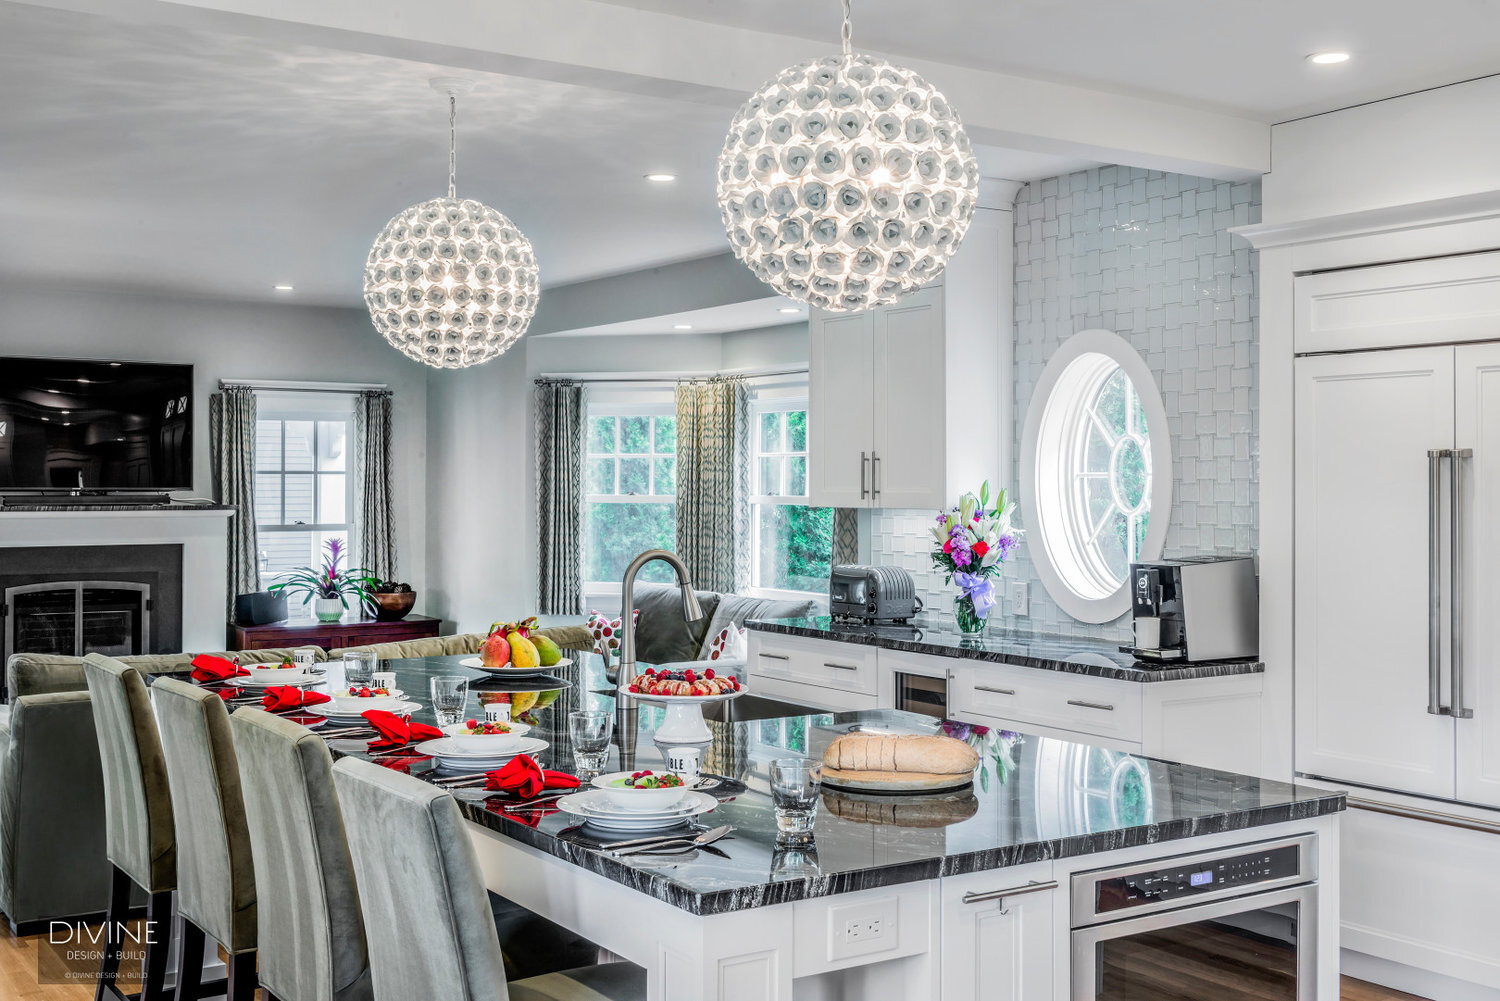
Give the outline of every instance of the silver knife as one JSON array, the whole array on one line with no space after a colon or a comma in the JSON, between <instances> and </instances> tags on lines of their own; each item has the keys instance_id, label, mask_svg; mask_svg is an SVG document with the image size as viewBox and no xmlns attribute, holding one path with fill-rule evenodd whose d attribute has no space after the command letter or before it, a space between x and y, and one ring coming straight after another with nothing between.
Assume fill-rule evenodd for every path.
<instances>
[{"instance_id":1,"label":"silver knife","mask_svg":"<svg viewBox=\"0 0 1500 1001\"><path fill-rule=\"evenodd\" d=\"M728 834L734 829L730 825L725 825L721 827L706 831L694 838L686 837L618 850L613 853L619 858L638 854L646 854L670 849L673 853L689 851L693 849L710 845Z\"/></svg>"},{"instance_id":2,"label":"silver knife","mask_svg":"<svg viewBox=\"0 0 1500 1001\"><path fill-rule=\"evenodd\" d=\"M672 841L682 841L693 840L690 836L680 833L671 835L660 835L652 837L606 844L598 846L599 850L610 851L642 845L652 845ZM730 825L724 825L702 833L699 837L713 836L714 841L735 829Z\"/></svg>"}]
</instances>

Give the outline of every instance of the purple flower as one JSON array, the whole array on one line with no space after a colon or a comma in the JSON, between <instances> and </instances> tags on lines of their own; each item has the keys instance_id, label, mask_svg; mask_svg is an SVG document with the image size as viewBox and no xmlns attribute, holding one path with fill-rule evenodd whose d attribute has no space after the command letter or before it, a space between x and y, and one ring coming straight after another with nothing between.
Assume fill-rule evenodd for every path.
<instances>
[{"instance_id":1,"label":"purple flower","mask_svg":"<svg viewBox=\"0 0 1500 1001\"><path fill-rule=\"evenodd\" d=\"M971 565L973 553L971 549L962 547L955 547L951 555L956 566L965 568Z\"/></svg>"}]
</instances>

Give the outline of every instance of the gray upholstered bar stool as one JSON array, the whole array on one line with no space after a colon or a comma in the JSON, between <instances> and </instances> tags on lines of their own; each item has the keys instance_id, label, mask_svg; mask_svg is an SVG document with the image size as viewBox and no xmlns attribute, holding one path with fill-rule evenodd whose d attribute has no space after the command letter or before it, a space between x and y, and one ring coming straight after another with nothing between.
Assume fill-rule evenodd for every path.
<instances>
[{"instance_id":1,"label":"gray upholstered bar stool","mask_svg":"<svg viewBox=\"0 0 1500 1001\"><path fill-rule=\"evenodd\" d=\"M254 856L259 903L260 981L269 1001L372 1001L371 980L364 927L354 873L332 775L332 759L323 739L307 729L259 709L244 708L229 718L239 764L246 816Z\"/></svg>"},{"instance_id":2,"label":"gray upholstered bar stool","mask_svg":"<svg viewBox=\"0 0 1500 1001\"><path fill-rule=\"evenodd\" d=\"M178 880L177 910L182 923L176 993L178 1001L198 998L200 993L206 935L228 952L227 1001L252 1001L256 990L257 909L255 875L235 752L224 702L217 694L178 679L158 678L151 689L158 720L175 817Z\"/></svg>"},{"instance_id":3,"label":"gray upholstered bar stool","mask_svg":"<svg viewBox=\"0 0 1500 1001\"><path fill-rule=\"evenodd\" d=\"M106 920L108 929L118 929L127 921L132 882L149 893L147 920L154 933L146 943L142 1001L163 1001L167 956L171 940L171 902L177 879L174 817L163 752L146 685L138 671L105 656L90 653L83 666L92 701L104 779L106 818L106 853L111 866L110 893ZM123 940L113 932L105 944L95 1001L111 996L122 997L112 982L122 959Z\"/></svg>"},{"instance_id":4,"label":"gray upholstered bar stool","mask_svg":"<svg viewBox=\"0 0 1500 1001\"><path fill-rule=\"evenodd\" d=\"M646 971L629 963L610 963L505 983L503 958L474 848L454 797L433 785L362 760L345 757L332 769L348 829L370 948L375 993L381 998L440 998L450 1001L559 1001L584 997L601 1001L634 1001L646 998Z\"/></svg>"}]
</instances>

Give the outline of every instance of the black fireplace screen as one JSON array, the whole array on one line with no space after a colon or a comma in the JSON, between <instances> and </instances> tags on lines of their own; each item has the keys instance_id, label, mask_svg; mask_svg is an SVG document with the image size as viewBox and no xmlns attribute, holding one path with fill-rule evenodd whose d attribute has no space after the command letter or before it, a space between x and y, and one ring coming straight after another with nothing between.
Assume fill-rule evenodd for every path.
<instances>
[{"instance_id":1,"label":"black fireplace screen","mask_svg":"<svg viewBox=\"0 0 1500 1001\"><path fill-rule=\"evenodd\" d=\"M149 585L106 581L98 582L56 582L12 588L5 592L9 652L82 656L93 651L111 656L129 656L145 652L151 606Z\"/></svg>"}]
</instances>

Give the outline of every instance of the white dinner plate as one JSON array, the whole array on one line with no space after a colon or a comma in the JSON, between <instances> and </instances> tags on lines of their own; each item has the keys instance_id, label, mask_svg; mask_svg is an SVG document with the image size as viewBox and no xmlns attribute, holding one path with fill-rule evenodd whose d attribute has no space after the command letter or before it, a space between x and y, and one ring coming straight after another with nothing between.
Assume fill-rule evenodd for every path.
<instances>
[{"instance_id":1,"label":"white dinner plate","mask_svg":"<svg viewBox=\"0 0 1500 1001\"><path fill-rule=\"evenodd\" d=\"M564 795L555 802L558 808L583 819L589 826L604 830L624 832L645 831L676 826L694 817L715 809L720 803L714 796L691 790L678 805L669 811L646 813L634 811L621 811L610 806L607 799L597 796L598 789Z\"/></svg>"},{"instance_id":2,"label":"white dinner plate","mask_svg":"<svg viewBox=\"0 0 1500 1001\"><path fill-rule=\"evenodd\" d=\"M326 680L326 676L306 673L293 670L276 672L282 677L270 678L256 678L252 676L238 676L227 679L225 683L239 687L254 688L263 688L287 685L297 687L303 687L319 684Z\"/></svg>"},{"instance_id":3,"label":"white dinner plate","mask_svg":"<svg viewBox=\"0 0 1500 1001\"><path fill-rule=\"evenodd\" d=\"M487 667L482 665L481 658L474 656L459 661L460 666L482 671L497 677L529 678L551 674L555 670L569 666L573 663L570 658L564 657L553 665L530 668L520 668L512 666L498 667Z\"/></svg>"},{"instance_id":4,"label":"white dinner plate","mask_svg":"<svg viewBox=\"0 0 1500 1001\"><path fill-rule=\"evenodd\" d=\"M362 720L362 713L344 711L335 707L334 703L330 702L305 707L305 711L341 722L357 722ZM409 714L422 708L420 703L402 700L389 707L367 707L371 708L383 708L399 716Z\"/></svg>"},{"instance_id":5,"label":"white dinner plate","mask_svg":"<svg viewBox=\"0 0 1500 1001\"><path fill-rule=\"evenodd\" d=\"M466 768L470 770L487 770L501 765L520 754L535 754L549 747L548 741L529 737L516 737L515 743L500 751L494 751L478 754L457 744L458 738L444 737L422 742L413 748L419 753L433 757L442 766Z\"/></svg>"},{"instance_id":6,"label":"white dinner plate","mask_svg":"<svg viewBox=\"0 0 1500 1001\"><path fill-rule=\"evenodd\" d=\"M279 684L284 683L281 679L290 677L300 679L308 678L313 679L324 677L323 673L315 671L310 671L295 667L291 668L271 668L243 665L242 669L249 671L248 680L253 683L266 683Z\"/></svg>"}]
</instances>

